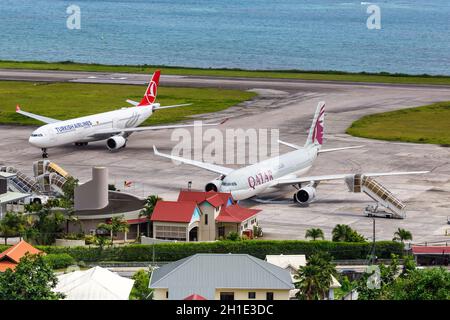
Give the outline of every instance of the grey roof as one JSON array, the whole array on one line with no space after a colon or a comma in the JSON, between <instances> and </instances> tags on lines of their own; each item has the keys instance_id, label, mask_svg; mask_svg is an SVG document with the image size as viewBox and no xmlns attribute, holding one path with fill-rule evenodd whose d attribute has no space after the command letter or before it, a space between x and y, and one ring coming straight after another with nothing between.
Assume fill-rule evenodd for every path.
<instances>
[{"instance_id":1,"label":"grey roof","mask_svg":"<svg viewBox=\"0 0 450 320\"><path fill-rule=\"evenodd\" d=\"M198 294L208 299L214 300L216 288L227 289L251 289L290 290L294 288L291 278L290 273L286 270L246 254L197 254L166 265L153 271L151 281L149 286L152 288L167 288L169 291L169 299L174 300L180 300L192 294Z\"/></svg>"},{"instance_id":2,"label":"grey roof","mask_svg":"<svg viewBox=\"0 0 450 320\"><path fill-rule=\"evenodd\" d=\"M0 204L3 204L12 202L26 198L30 196L30 194L17 192L8 192L4 194L1 194L0 197Z\"/></svg>"},{"instance_id":3,"label":"grey roof","mask_svg":"<svg viewBox=\"0 0 450 320\"><path fill-rule=\"evenodd\" d=\"M75 215L80 216L93 216L106 215L110 216L113 214L124 214L130 212L139 211L143 208L145 204L145 200L131 194L126 193L122 192L112 191L108 191L108 199L109 203L106 207L102 209L90 210L79 210L75 212Z\"/></svg>"}]
</instances>

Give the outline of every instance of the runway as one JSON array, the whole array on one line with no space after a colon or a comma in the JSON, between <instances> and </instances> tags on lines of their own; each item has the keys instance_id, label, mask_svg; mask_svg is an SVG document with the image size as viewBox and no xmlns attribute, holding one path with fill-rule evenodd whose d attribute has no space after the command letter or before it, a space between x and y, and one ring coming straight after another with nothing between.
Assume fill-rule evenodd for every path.
<instances>
[{"instance_id":1,"label":"runway","mask_svg":"<svg viewBox=\"0 0 450 320\"><path fill-rule=\"evenodd\" d=\"M324 99L327 103L327 113L325 123L325 147L329 148L364 144L365 148L326 154L321 155L307 175L318 175L339 173L380 172L415 170L432 170L429 174L418 176L385 177L377 179L403 201L407 204L407 218L402 220L377 219L376 239L392 239L394 231L400 227L411 231L415 242L450 240L445 234L447 229L450 234L447 218L450 214L450 149L436 145L428 145L388 142L357 138L345 134L346 128L355 120L364 115L426 104L450 99L450 87L440 86L396 85L267 79L161 76L161 86L217 87L250 90L260 93L257 98L217 113L197 116L198 119L222 119L229 116L229 121L219 128L223 133L225 129L278 128L281 140L303 145L317 102ZM157 194L167 200L176 200L178 190L187 186L188 181L192 181L194 189L202 189L207 182L215 178L215 174L185 165L174 165L171 161L154 156L151 148L154 143L161 152L170 152L177 141L171 141L172 130L138 133L129 138L126 148L114 153L108 152L104 142L93 143L86 147L66 146L49 150L50 158L82 181L89 180L92 166L98 165L107 166L110 170L111 183L122 189L124 180L135 182L134 186L125 190L138 195ZM321 183L317 189L317 200L305 209L294 204L263 204L244 200L243 205L262 209L259 220L267 239L304 239L305 231L312 227L322 228L327 238L331 238L331 230L338 223L347 224L371 239L373 220L363 216L362 211L372 200L363 194L349 193L343 181ZM149 75L135 74L10 70L0 70L0 80L92 82L99 83L146 84ZM15 166L31 175L33 161L40 159L41 152L27 143L32 127L0 126L0 164ZM295 189L288 188L283 193L285 199L290 200ZM291 151L286 147L280 146L281 153Z\"/></svg>"}]
</instances>

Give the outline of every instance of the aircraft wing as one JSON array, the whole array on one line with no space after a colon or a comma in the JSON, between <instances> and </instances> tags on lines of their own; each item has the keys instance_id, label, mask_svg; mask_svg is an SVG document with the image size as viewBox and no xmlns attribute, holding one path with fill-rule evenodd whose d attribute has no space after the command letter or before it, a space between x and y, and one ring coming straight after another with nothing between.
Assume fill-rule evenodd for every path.
<instances>
[{"instance_id":1,"label":"aircraft wing","mask_svg":"<svg viewBox=\"0 0 450 320\"><path fill-rule=\"evenodd\" d=\"M60 120L55 119L27 112L21 110L19 105L17 105L16 108L16 113L32 118L47 124L53 123L60 122Z\"/></svg>"},{"instance_id":2,"label":"aircraft wing","mask_svg":"<svg viewBox=\"0 0 450 320\"><path fill-rule=\"evenodd\" d=\"M277 179L272 182L271 187L290 185L295 185L295 184L311 182L313 181L316 182L331 180L337 180L344 179L349 176L353 176L355 174L337 174L333 175L313 176L306 177L292 178L281 178ZM401 172L379 173L363 173L362 175L370 177L388 176L401 175L405 175L422 174L430 172L428 171L413 171L409 172Z\"/></svg>"},{"instance_id":3,"label":"aircraft wing","mask_svg":"<svg viewBox=\"0 0 450 320\"><path fill-rule=\"evenodd\" d=\"M193 127L196 125L194 124L186 124L182 125L171 125L155 126L137 127L133 128L113 129L109 129L101 130L96 132L92 135L89 137L104 136L117 134L124 133L129 133L147 131L155 130L172 129L180 128ZM215 126L220 125L226 122L229 119L225 119L225 120L219 123L216 123L202 124L202 126Z\"/></svg>"},{"instance_id":4,"label":"aircraft wing","mask_svg":"<svg viewBox=\"0 0 450 320\"><path fill-rule=\"evenodd\" d=\"M184 158L167 154L160 153L155 146L153 146L154 154L158 156L164 157L197 167L213 172L221 174L226 175L233 171L233 169L216 165L212 164Z\"/></svg>"}]
</instances>

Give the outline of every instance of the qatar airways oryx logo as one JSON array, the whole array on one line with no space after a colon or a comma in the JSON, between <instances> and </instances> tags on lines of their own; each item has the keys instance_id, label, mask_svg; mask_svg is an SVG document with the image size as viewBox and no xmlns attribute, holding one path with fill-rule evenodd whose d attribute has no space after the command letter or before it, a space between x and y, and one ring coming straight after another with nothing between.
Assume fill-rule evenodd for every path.
<instances>
[{"instance_id":1,"label":"qatar airways oryx logo","mask_svg":"<svg viewBox=\"0 0 450 320\"><path fill-rule=\"evenodd\" d=\"M322 145L323 141L323 124L325 109L325 105L323 105L321 109L315 124L312 137L314 143L315 142L317 141L318 144Z\"/></svg>"},{"instance_id":2,"label":"qatar airways oryx logo","mask_svg":"<svg viewBox=\"0 0 450 320\"><path fill-rule=\"evenodd\" d=\"M180 128L173 131L171 137L171 141L177 142L170 155L205 162L218 164L243 165L253 164L279 155L279 129L240 129L242 128L221 130L217 128L209 128L204 130L201 121L195 121L193 131L184 128ZM254 177L255 181L254 186L266 180L266 174L269 179L269 173L262 173L262 176ZM180 162L174 161L175 165Z\"/></svg>"}]
</instances>

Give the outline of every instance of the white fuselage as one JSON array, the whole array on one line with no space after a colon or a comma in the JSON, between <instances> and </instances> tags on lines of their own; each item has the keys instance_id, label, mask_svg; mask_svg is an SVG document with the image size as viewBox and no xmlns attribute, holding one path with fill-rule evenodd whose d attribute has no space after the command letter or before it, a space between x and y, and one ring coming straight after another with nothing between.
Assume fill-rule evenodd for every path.
<instances>
[{"instance_id":1,"label":"white fuselage","mask_svg":"<svg viewBox=\"0 0 450 320\"><path fill-rule=\"evenodd\" d=\"M312 146L308 148L303 148L285 154L278 157L271 158L255 164L242 168L236 170L230 173L223 179L218 191L223 192L230 192L235 200L244 200L259 194L275 191L270 187L274 179L285 178L294 178L304 174L310 169L314 161L317 157L318 151L318 147Z\"/></svg>"},{"instance_id":2,"label":"white fuselage","mask_svg":"<svg viewBox=\"0 0 450 320\"><path fill-rule=\"evenodd\" d=\"M146 106L133 107L82 117L53 123L42 126L35 130L31 135L29 139L30 144L40 148L49 148L73 143L99 141L104 140L114 135L110 133L102 135L102 130L113 130L117 129L117 133L120 134L120 129L137 127L152 115L152 105Z\"/></svg>"}]
</instances>

